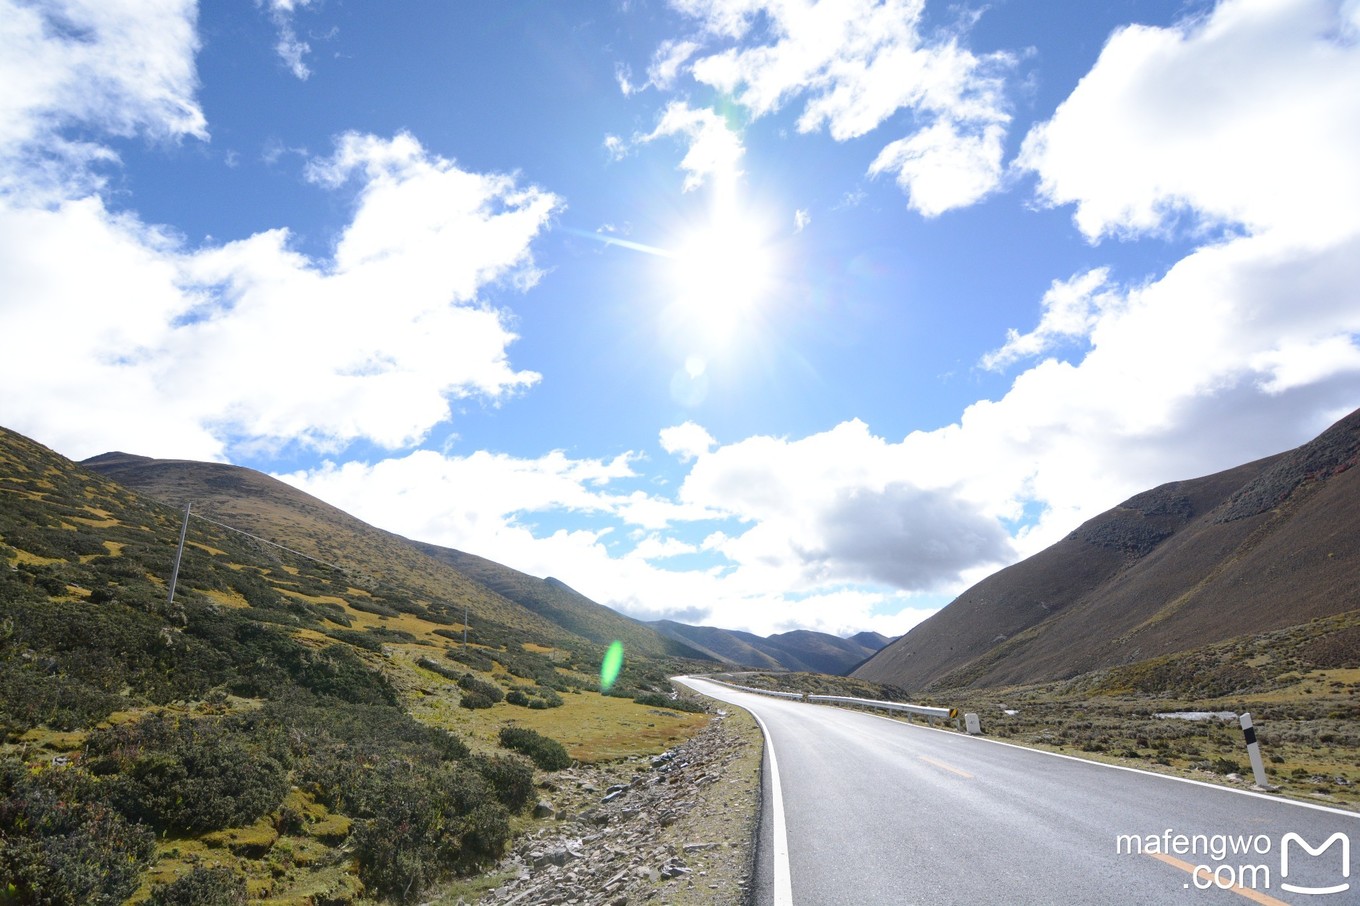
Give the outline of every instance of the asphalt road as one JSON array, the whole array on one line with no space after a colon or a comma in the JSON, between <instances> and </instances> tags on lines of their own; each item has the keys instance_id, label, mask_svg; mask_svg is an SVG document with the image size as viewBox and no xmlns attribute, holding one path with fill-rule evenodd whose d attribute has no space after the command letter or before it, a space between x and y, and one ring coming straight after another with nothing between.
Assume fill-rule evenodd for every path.
<instances>
[{"instance_id":1,"label":"asphalt road","mask_svg":"<svg viewBox=\"0 0 1360 906\"><path fill-rule=\"evenodd\" d=\"M884 904L1170 904L1201 906L1287 903L1313 906L1360 904L1360 872L1353 871L1352 844L1360 844L1360 815L1059 756L861 712L752 695L692 677L681 680L697 691L748 709L766 732L765 797L757 859L757 904L812 906Z\"/></svg>"}]
</instances>

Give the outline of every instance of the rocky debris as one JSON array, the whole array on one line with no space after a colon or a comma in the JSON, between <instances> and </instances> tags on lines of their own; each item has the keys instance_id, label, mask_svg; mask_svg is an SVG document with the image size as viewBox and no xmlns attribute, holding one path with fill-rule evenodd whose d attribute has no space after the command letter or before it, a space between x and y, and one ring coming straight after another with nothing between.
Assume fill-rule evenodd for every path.
<instances>
[{"instance_id":1,"label":"rocky debris","mask_svg":"<svg viewBox=\"0 0 1360 906\"><path fill-rule=\"evenodd\" d=\"M1360 464L1360 410L1339 421L1313 440L1287 453L1279 454L1259 476L1237 491L1216 517L1215 521L1221 523L1258 515L1281 505L1304 483L1327 480Z\"/></svg>"},{"instance_id":2,"label":"rocky debris","mask_svg":"<svg viewBox=\"0 0 1360 906\"><path fill-rule=\"evenodd\" d=\"M655 900L668 903L670 896L687 888L690 902L743 903L752 865L751 834L754 820L723 824L745 829L722 839L693 839L704 827L703 788L709 784L739 781L724 775L724 769L750 745L734 733L726 732L721 714L691 740L662 755L629 759L606 765L580 766L553 773L551 780L551 803L545 797L534 814L549 808L555 817L544 817L542 827L524 836L495 870L511 879L479 900L483 906L536 906L543 904L622 906ZM707 869L719 860L738 869L721 874ZM667 839L678 832L690 838L680 843ZM683 820L685 827L669 830Z\"/></svg>"}]
</instances>

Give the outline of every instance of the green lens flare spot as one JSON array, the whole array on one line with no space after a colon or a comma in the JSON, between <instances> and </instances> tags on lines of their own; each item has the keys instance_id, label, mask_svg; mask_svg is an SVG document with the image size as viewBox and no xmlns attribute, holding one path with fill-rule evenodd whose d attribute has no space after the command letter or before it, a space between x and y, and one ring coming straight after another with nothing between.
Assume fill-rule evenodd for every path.
<instances>
[{"instance_id":1,"label":"green lens flare spot","mask_svg":"<svg viewBox=\"0 0 1360 906\"><path fill-rule=\"evenodd\" d=\"M623 644L616 640L609 647L603 659L600 672L601 690L606 692L612 688L618 677L623 664L624 656Z\"/></svg>"}]
</instances>

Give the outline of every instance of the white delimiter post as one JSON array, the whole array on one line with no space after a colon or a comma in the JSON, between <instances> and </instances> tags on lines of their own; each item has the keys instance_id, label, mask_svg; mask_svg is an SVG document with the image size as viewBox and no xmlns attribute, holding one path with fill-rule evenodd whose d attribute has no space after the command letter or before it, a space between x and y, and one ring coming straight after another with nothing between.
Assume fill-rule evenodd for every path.
<instances>
[{"instance_id":1,"label":"white delimiter post","mask_svg":"<svg viewBox=\"0 0 1360 906\"><path fill-rule=\"evenodd\" d=\"M1256 786L1262 789L1272 789L1266 780L1265 771L1250 713L1245 712L1240 715L1240 721L1244 734L1250 760L1254 774Z\"/></svg>"}]
</instances>

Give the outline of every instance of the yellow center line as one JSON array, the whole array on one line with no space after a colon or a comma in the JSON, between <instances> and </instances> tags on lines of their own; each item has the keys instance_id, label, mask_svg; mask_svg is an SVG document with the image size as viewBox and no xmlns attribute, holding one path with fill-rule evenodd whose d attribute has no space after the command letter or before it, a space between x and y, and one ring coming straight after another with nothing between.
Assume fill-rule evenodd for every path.
<instances>
[{"instance_id":1,"label":"yellow center line","mask_svg":"<svg viewBox=\"0 0 1360 906\"><path fill-rule=\"evenodd\" d=\"M965 771L956 768L937 760L924 755L919 755L920 760L939 768L968 779L973 779L973 775Z\"/></svg>"},{"instance_id":2,"label":"yellow center line","mask_svg":"<svg viewBox=\"0 0 1360 906\"><path fill-rule=\"evenodd\" d=\"M1264 906L1290 906L1285 902L1255 890L1236 885L1230 888L1223 888L1214 883L1214 888L1230 891ZM1184 871L1194 877L1196 870L1196 866L1171 856L1159 853L1145 853L1153 858Z\"/></svg>"}]
</instances>

